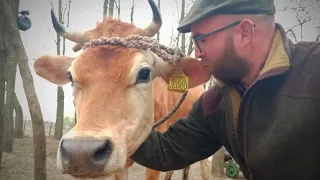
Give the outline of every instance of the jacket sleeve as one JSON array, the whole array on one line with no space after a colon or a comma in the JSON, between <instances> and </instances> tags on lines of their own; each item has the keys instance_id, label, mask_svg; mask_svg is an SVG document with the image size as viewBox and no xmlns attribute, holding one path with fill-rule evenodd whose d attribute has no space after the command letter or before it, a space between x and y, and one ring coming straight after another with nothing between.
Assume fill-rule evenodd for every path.
<instances>
[{"instance_id":1,"label":"jacket sleeve","mask_svg":"<svg viewBox=\"0 0 320 180\"><path fill-rule=\"evenodd\" d=\"M209 157L222 147L220 142L210 127L208 120L203 117L202 102L203 94L193 105L191 110L186 118L182 118L168 128L167 132L161 133L153 130L144 142L130 158L137 163L143 166L156 170L163 171L176 170L181 169L198 161ZM221 118L221 114L219 114L219 118Z\"/></svg>"}]
</instances>

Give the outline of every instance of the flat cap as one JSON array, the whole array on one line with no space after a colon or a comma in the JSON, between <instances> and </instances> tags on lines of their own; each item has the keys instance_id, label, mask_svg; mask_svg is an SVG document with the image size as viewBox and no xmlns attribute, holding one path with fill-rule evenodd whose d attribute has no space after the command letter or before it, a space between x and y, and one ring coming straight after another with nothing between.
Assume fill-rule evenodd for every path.
<instances>
[{"instance_id":1,"label":"flat cap","mask_svg":"<svg viewBox=\"0 0 320 180\"><path fill-rule=\"evenodd\" d=\"M212 15L223 14L275 14L274 0L196 0L193 4L189 11L184 18L180 22L177 30L182 33L187 33L191 31L190 25L204 18Z\"/></svg>"}]
</instances>

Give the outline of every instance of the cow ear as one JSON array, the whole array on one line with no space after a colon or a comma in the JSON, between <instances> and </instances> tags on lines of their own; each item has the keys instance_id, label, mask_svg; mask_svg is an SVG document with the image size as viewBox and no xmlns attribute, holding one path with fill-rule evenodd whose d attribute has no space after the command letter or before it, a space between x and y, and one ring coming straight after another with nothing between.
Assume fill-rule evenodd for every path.
<instances>
[{"instance_id":1,"label":"cow ear","mask_svg":"<svg viewBox=\"0 0 320 180\"><path fill-rule=\"evenodd\" d=\"M36 74L45 79L57 85L63 85L69 82L68 73L67 75L68 69L71 65L73 58L65 56L52 56L44 55L46 56L42 56L35 60L34 67Z\"/></svg>"},{"instance_id":2,"label":"cow ear","mask_svg":"<svg viewBox=\"0 0 320 180\"><path fill-rule=\"evenodd\" d=\"M169 82L170 76L175 73L183 71L186 76L188 76L189 82L188 84L190 89L191 88L201 85L205 83L210 80L211 74L210 70L209 68L205 68L200 62L200 61L194 58L190 57L184 57L180 59L179 59L177 63L174 65L170 65L170 70L165 73L161 75L165 80L167 82Z\"/></svg>"}]
</instances>

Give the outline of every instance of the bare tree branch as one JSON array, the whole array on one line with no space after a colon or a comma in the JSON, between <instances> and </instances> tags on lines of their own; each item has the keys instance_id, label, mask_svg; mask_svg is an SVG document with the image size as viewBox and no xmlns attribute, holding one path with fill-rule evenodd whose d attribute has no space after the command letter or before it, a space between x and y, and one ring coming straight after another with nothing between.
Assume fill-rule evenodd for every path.
<instances>
[{"instance_id":1,"label":"bare tree branch","mask_svg":"<svg viewBox=\"0 0 320 180\"><path fill-rule=\"evenodd\" d=\"M120 20L120 13L121 7L120 0L118 0L118 5L119 3L118 10L118 17Z\"/></svg>"},{"instance_id":2,"label":"bare tree branch","mask_svg":"<svg viewBox=\"0 0 320 180\"><path fill-rule=\"evenodd\" d=\"M114 3L117 9L119 9L119 7L117 1L114 1Z\"/></svg>"},{"instance_id":3,"label":"bare tree branch","mask_svg":"<svg viewBox=\"0 0 320 180\"><path fill-rule=\"evenodd\" d=\"M117 1L119 2L115 1L114 2L114 3L117 9L118 15L119 20L120 18L120 0Z\"/></svg>"},{"instance_id":4,"label":"bare tree branch","mask_svg":"<svg viewBox=\"0 0 320 180\"><path fill-rule=\"evenodd\" d=\"M290 33L294 38L297 43L296 33L295 35L294 28L299 27L300 27L300 40L303 40L303 25L311 21L314 17L312 18L310 14L311 9L307 10L307 8L314 8L316 7L314 3L311 3L311 4L305 1L291 0L287 2L287 5L282 9L284 10L277 10L280 11L289 11L289 10L294 12L296 16L296 19L298 23L287 30L286 33ZM293 7L288 7L293 4L295 6ZM307 3L309 4L306 4Z\"/></svg>"},{"instance_id":5,"label":"bare tree branch","mask_svg":"<svg viewBox=\"0 0 320 180\"><path fill-rule=\"evenodd\" d=\"M71 4L71 0L69 0L69 4L67 16L68 17L67 22L67 28L69 26L70 20L70 10Z\"/></svg>"},{"instance_id":6,"label":"bare tree branch","mask_svg":"<svg viewBox=\"0 0 320 180\"><path fill-rule=\"evenodd\" d=\"M300 11L298 10L303 11L307 8L313 6L313 4L308 4L310 5L307 5L299 7L291 7L293 8L284 7L283 9L279 9L275 11L282 12L290 10L296 10Z\"/></svg>"},{"instance_id":7,"label":"bare tree branch","mask_svg":"<svg viewBox=\"0 0 320 180\"><path fill-rule=\"evenodd\" d=\"M71 5L70 7L71 3L71 0L69 0L67 4L65 9L67 9L68 6L67 19L67 28L69 26L70 20L69 22L70 18L70 9ZM65 43L65 38L63 38L63 47L62 51L63 51L62 55L65 55L66 48Z\"/></svg>"},{"instance_id":8,"label":"bare tree branch","mask_svg":"<svg viewBox=\"0 0 320 180\"><path fill-rule=\"evenodd\" d=\"M316 27L318 30L318 34L315 40L315 41L319 41L320 39L320 27Z\"/></svg>"},{"instance_id":9,"label":"bare tree branch","mask_svg":"<svg viewBox=\"0 0 320 180\"><path fill-rule=\"evenodd\" d=\"M64 10L62 14L62 21L64 25L65 21L65 14L68 7L68 3L67 1L65 8L63 8L63 7L61 4L62 7L60 8L64 9Z\"/></svg>"},{"instance_id":10,"label":"bare tree branch","mask_svg":"<svg viewBox=\"0 0 320 180\"><path fill-rule=\"evenodd\" d=\"M54 8L52 0L51 1L50 3L52 8Z\"/></svg>"},{"instance_id":11,"label":"bare tree branch","mask_svg":"<svg viewBox=\"0 0 320 180\"><path fill-rule=\"evenodd\" d=\"M103 11L103 16L106 16L107 14L109 1L108 0L104 0Z\"/></svg>"},{"instance_id":12,"label":"bare tree branch","mask_svg":"<svg viewBox=\"0 0 320 180\"><path fill-rule=\"evenodd\" d=\"M110 0L109 5L109 10L108 15L109 17L113 17L113 13L114 9L115 0Z\"/></svg>"},{"instance_id":13,"label":"bare tree branch","mask_svg":"<svg viewBox=\"0 0 320 180\"><path fill-rule=\"evenodd\" d=\"M131 22L131 24L134 24L133 17L134 13L135 1L136 0L133 0L132 3L131 12L130 16Z\"/></svg>"},{"instance_id":14,"label":"bare tree branch","mask_svg":"<svg viewBox=\"0 0 320 180\"><path fill-rule=\"evenodd\" d=\"M187 56L190 56L192 54L193 50L193 39L191 35L189 36L189 40L188 45L189 43L188 47Z\"/></svg>"},{"instance_id":15,"label":"bare tree branch","mask_svg":"<svg viewBox=\"0 0 320 180\"><path fill-rule=\"evenodd\" d=\"M302 25L312 20L310 19L306 20L302 22L299 22L299 24L297 24L287 30L286 33L293 30L294 28Z\"/></svg>"},{"instance_id":16,"label":"bare tree branch","mask_svg":"<svg viewBox=\"0 0 320 180\"><path fill-rule=\"evenodd\" d=\"M185 38L185 33L182 33L181 36L181 49L182 53L186 54L185 53L186 45L185 40L186 36ZM184 18L185 12L185 0L182 0L181 3L181 16L179 21L180 21Z\"/></svg>"},{"instance_id":17,"label":"bare tree branch","mask_svg":"<svg viewBox=\"0 0 320 180\"><path fill-rule=\"evenodd\" d=\"M176 38L176 47L179 47L180 37L181 33L179 31L178 34Z\"/></svg>"},{"instance_id":18,"label":"bare tree branch","mask_svg":"<svg viewBox=\"0 0 320 180\"><path fill-rule=\"evenodd\" d=\"M43 21L46 25L47 28L50 33L51 33L51 31L48 25L45 21ZM56 45L57 43L57 42L55 38L51 35L53 39L53 40L55 43Z\"/></svg>"},{"instance_id":19,"label":"bare tree branch","mask_svg":"<svg viewBox=\"0 0 320 180\"><path fill-rule=\"evenodd\" d=\"M178 4L177 0L175 0L176 8L177 8L178 18L180 16L179 11L180 13Z\"/></svg>"},{"instance_id":20,"label":"bare tree branch","mask_svg":"<svg viewBox=\"0 0 320 180\"><path fill-rule=\"evenodd\" d=\"M160 29L157 34L157 41L160 42ZM160 0L158 0L158 6L160 13L161 11L160 4Z\"/></svg>"},{"instance_id":21,"label":"bare tree branch","mask_svg":"<svg viewBox=\"0 0 320 180\"><path fill-rule=\"evenodd\" d=\"M169 47L173 47L174 41L173 43L174 35L174 31L173 24L172 22L171 35L170 40ZM175 11L173 14L173 18L174 20Z\"/></svg>"}]
</instances>

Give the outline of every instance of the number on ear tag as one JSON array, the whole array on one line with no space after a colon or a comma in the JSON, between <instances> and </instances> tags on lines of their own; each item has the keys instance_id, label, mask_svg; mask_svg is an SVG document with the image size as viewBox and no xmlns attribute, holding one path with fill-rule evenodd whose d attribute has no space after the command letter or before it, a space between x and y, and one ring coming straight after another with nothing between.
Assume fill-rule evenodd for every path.
<instances>
[{"instance_id":1,"label":"number on ear tag","mask_svg":"<svg viewBox=\"0 0 320 180\"><path fill-rule=\"evenodd\" d=\"M183 92L187 90L188 88L188 83L189 81L188 76L185 75L183 71L178 71L180 72L173 73L170 78L169 80L168 89L172 91L176 91Z\"/></svg>"}]
</instances>

